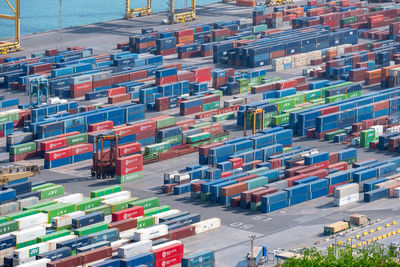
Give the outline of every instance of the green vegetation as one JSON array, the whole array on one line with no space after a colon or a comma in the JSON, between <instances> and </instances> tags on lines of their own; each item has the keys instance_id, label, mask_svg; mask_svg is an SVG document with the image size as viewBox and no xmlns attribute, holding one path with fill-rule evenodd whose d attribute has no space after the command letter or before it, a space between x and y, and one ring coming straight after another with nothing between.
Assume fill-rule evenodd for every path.
<instances>
[{"instance_id":1,"label":"green vegetation","mask_svg":"<svg viewBox=\"0 0 400 267\"><path fill-rule=\"evenodd\" d=\"M312 267L326 266L333 267L365 267L388 266L400 266L400 262L398 258L398 254L391 250L382 249L380 246L370 246L360 250L349 247L341 248L328 248L328 250L323 252L315 249L306 249L304 252L303 257L292 259L288 259L283 263L277 266L294 266L299 267L303 266Z\"/></svg>"}]
</instances>

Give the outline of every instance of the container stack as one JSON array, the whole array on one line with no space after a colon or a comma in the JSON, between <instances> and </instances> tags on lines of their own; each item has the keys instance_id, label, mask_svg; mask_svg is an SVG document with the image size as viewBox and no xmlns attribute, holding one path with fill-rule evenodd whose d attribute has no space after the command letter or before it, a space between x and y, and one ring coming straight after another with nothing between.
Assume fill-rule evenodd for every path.
<instances>
[{"instance_id":1,"label":"container stack","mask_svg":"<svg viewBox=\"0 0 400 267\"><path fill-rule=\"evenodd\" d=\"M153 35L148 34L150 35L143 35L132 37L129 38L129 47L131 52L136 53L146 53L151 51L156 50L156 37Z\"/></svg>"},{"instance_id":2,"label":"container stack","mask_svg":"<svg viewBox=\"0 0 400 267\"><path fill-rule=\"evenodd\" d=\"M162 85L177 82L177 68L169 68L171 69L166 69L158 71L155 72L156 81L156 85Z\"/></svg>"},{"instance_id":3,"label":"container stack","mask_svg":"<svg viewBox=\"0 0 400 267\"><path fill-rule=\"evenodd\" d=\"M86 93L91 92L92 92L92 76L90 75L83 75L81 76L75 77L70 79L70 97L72 98L76 98L80 97L85 96Z\"/></svg>"},{"instance_id":4,"label":"container stack","mask_svg":"<svg viewBox=\"0 0 400 267\"><path fill-rule=\"evenodd\" d=\"M157 49L157 54L163 56L175 54L177 53L176 44L177 44L176 39L175 37L170 37L166 38L159 39L156 41Z\"/></svg>"},{"instance_id":5,"label":"container stack","mask_svg":"<svg viewBox=\"0 0 400 267\"><path fill-rule=\"evenodd\" d=\"M354 183L350 183L352 184L343 185L336 187L333 194L334 196L334 205L339 207L344 206L351 203L358 202L359 200L359 185Z\"/></svg>"},{"instance_id":6,"label":"container stack","mask_svg":"<svg viewBox=\"0 0 400 267\"><path fill-rule=\"evenodd\" d=\"M143 155L139 154L134 154L134 155L122 157L123 158L118 158L116 162L116 182L121 184L140 179L143 177Z\"/></svg>"}]
</instances>

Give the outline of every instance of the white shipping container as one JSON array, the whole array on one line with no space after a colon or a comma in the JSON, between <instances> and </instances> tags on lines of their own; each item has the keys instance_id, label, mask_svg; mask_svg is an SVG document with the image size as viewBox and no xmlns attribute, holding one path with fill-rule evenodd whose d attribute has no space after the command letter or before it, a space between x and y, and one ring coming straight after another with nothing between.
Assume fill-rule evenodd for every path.
<instances>
[{"instance_id":1,"label":"white shipping container","mask_svg":"<svg viewBox=\"0 0 400 267\"><path fill-rule=\"evenodd\" d=\"M54 199L55 202L60 203L68 203L75 204L83 201L84 197L83 194L79 193L75 193L77 194L73 194L69 195Z\"/></svg>"},{"instance_id":2,"label":"white shipping container","mask_svg":"<svg viewBox=\"0 0 400 267\"><path fill-rule=\"evenodd\" d=\"M0 205L0 215L5 215L10 213L15 212L19 210L19 204L16 202L11 202L7 203Z\"/></svg>"},{"instance_id":3,"label":"white shipping container","mask_svg":"<svg viewBox=\"0 0 400 267\"><path fill-rule=\"evenodd\" d=\"M167 234L168 234L168 227L169 226L161 224L163 225L157 225L149 227L142 229L140 229L135 232L133 237L135 241L140 241L152 239L163 236Z\"/></svg>"},{"instance_id":4,"label":"white shipping container","mask_svg":"<svg viewBox=\"0 0 400 267\"><path fill-rule=\"evenodd\" d=\"M17 219L14 220L17 221L19 226L19 230L22 230L37 226L43 226L47 224L48 222L48 214L42 213L38 213L29 216Z\"/></svg>"},{"instance_id":5,"label":"white shipping container","mask_svg":"<svg viewBox=\"0 0 400 267\"><path fill-rule=\"evenodd\" d=\"M161 218L176 214L181 212L181 211L177 209L172 209L174 210L171 210L163 212L156 214L153 215L154 218L158 220L160 219L158 218Z\"/></svg>"},{"instance_id":6,"label":"white shipping container","mask_svg":"<svg viewBox=\"0 0 400 267\"><path fill-rule=\"evenodd\" d=\"M355 194L340 198L334 198L334 205L338 207L339 207L352 203L359 201L359 193L357 193Z\"/></svg>"},{"instance_id":7,"label":"white shipping container","mask_svg":"<svg viewBox=\"0 0 400 267\"><path fill-rule=\"evenodd\" d=\"M122 238L116 241L112 242L111 243L110 245L113 249L118 248L126 244L130 243L130 240L128 239Z\"/></svg>"},{"instance_id":8,"label":"white shipping container","mask_svg":"<svg viewBox=\"0 0 400 267\"><path fill-rule=\"evenodd\" d=\"M49 251L49 244L45 242L42 243L40 243L26 247L19 249L15 250L13 254L13 258L19 261L23 261L28 259L29 258L33 257L35 259L37 254L38 256L40 253L44 253Z\"/></svg>"},{"instance_id":9,"label":"white shipping container","mask_svg":"<svg viewBox=\"0 0 400 267\"><path fill-rule=\"evenodd\" d=\"M57 249L57 243L61 243L61 242L73 239L77 237L77 235L76 235L70 234L72 235L65 236L51 240L45 242L49 244L49 251L51 251Z\"/></svg>"},{"instance_id":10,"label":"white shipping container","mask_svg":"<svg viewBox=\"0 0 400 267\"><path fill-rule=\"evenodd\" d=\"M27 229L13 233L13 234L11 235L16 237L16 242L17 244L29 241L36 239L36 237L42 236L46 234L46 228L42 226L34 226L36 227L31 227Z\"/></svg>"},{"instance_id":11,"label":"white shipping container","mask_svg":"<svg viewBox=\"0 0 400 267\"><path fill-rule=\"evenodd\" d=\"M101 199L106 200L114 198L123 196L127 196L127 198L131 198L131 192L129 191L121 191L119 192L103 196L100 197Z\"/></svg>"},{"instance_id":12,"label":"white shipping container","mask_svg":"<svg viewBox=\"0 0 400 267\"><path fill-rule=\"evenodd\" d=\"M394 189L394 197L396 198L400 198L400 187L398 187Z\"/></svg>"},{"instance_id":13,"label":"white shipping container","mask_svg":"<svg viewBox=\"0 0 400 267\"><path fill-rule=\"evenodd\" d=\"M0 265L4 264L4 258L9 256L13 255L14 248L12 246L11 248L7 248L7 249L0 250Z\"/></svg>"},{"instance_id":14,"label":"white shipping container","mask_svg":"<svg viewBox=\"0 0 400 267\"><path fill-rule=\"evenodd\" d=\"M131 197L127 195L121 195L123 196L116 197L109 199L101 201L101 203L106 205L110 205L120 202L130 199Z\"/></svg>"},{"instance_id":15,"label":"white shipping container","mask_svg":"<svg viewBox=\"0 0 400 267\"><path fill-rule=\"evenodd\" d=\"M111 223L112 221L112 215L107 215L106 217L105 215L104 222L107 223Z\"/></svg>"},{"instance_id":16,"label":"white shipping container","mask_svg":"<svg viewBox=\"0 0 400 267\"><path fill-rule=\"evenodd\" d=\"M120 232L120 238L128 238L134 236L134 235L137 230L136 228L132 228L134 229L130 229L125 231Z\"/></svg>"},{"instance_id":17,"label":"white shipping container","mask_svg":"<svg viewBox=\"0 0 400 267\"><path fill-rule=\"evenodd\" d=\"M21 260L13 259L13 266L18 266L23 264L26 263L35 261L35 258L33 257L31 258L29 258L25 260Z\"/></svg>"},{"instance_id":18,"label":"white shipping container","mask_svg":"<svg viewBox=\"0 0 400 267\"><path fill-rule=\"evenodd\" d=\"M47 258L44 258L30 262L19 265L16 267L46 267L48 262L49 264L51 261L51 260Z\"/></svg>"},{"instance_id":19,"label":"white shipping container","mask_svg":"<svg viewBox=\"0 0 400 267\"><path fill-rule=\"evenodd\" d=\"M221 227L221 219L219 218L209 218L211 219L204 220L194 224L191 225L195 227L195 233L196 235L199 234L213 230Z\"/></svg>"},{"instance_id":20,"label":"white shipping container","mask_svg":"<svg viewBox=\"0 0 400 267\"><path fill-rule=\"evenodd\" d=\"M78 211L74 212L60 216L54 217L52 219L52 227L54 228L58 228L66 226L72 225L72 219L85 215L85 212L83 211Z\"/></svg>"},{"instance_id":21,"label":"white shipping container","mask_svg":"<svg viewBox=\"0 0 400 267\"><path fill-rule=\"evenodd\" d=\"M123 246L119 248L118 249L118 257L123 258L127 258L143 253L150 251L152 248L152 241L150 240L144 240L146 241L142 241Z\"/></svg>"},{"instance_id":22,"label":"white shipping container","mask_svg":"<svg viewBox=\"0 0 400 267\"><path fill-rule=\"evenodd\" d=\"M39 198L37 197L28 197L30 198L26 198L18 200L17 201L18 205L19 203L19 209L21 210L25 207L34 205L39 203Z\"/></svg>"},{"instance_id":23,"label":"white shipping container","mask_svg":"<svg viewBox=\"0 0 400 267\"><path fill-rule=\"evenodd\" d=\"M190 179L190 175L188 174L178 174L174 176L174 181L178 183L183 183L181 182L189 181Z\"/></svg>"},{"instance_id":24,"label":"white shipping container","mask_svg":"<svg viewBox=\"0 0 400 267\"><path fill-rule=\"evenodd\" d=\"M355 183L352 183L348 184L339 186L334 189L334 198L342 198L348 196L349 196L360 193L359 192L359 185Z\"/></svg>"}]
</instances>

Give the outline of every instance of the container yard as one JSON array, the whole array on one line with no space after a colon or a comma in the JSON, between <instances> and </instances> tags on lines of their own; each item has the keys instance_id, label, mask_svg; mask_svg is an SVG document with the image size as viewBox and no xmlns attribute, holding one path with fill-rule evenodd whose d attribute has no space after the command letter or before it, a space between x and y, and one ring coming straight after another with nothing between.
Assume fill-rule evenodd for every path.
<instances>
[{"instance_id":1,"label":"container yard","mask_svg":"<svg viewBox=\"0 0 400 267\"><path fill-rule=\"evenodd\" d=\"M335 2L303 1L273 5L264 1L243 0L197 7L197 11L172 16L175 24L163 24L164 14L137 17L130 20L119 20L23 36L20 45L24 50L0 55L0 265L9 266L222 266L272 266L299 248L314 246L321 250L336 246L348 246L360 250L371 244L383 245L393 243L400 232L397 200L400 196L400 103L397 77L400 69L400 6L393 2L370 3L344 0Z\"/></svg>"}]
</instances>

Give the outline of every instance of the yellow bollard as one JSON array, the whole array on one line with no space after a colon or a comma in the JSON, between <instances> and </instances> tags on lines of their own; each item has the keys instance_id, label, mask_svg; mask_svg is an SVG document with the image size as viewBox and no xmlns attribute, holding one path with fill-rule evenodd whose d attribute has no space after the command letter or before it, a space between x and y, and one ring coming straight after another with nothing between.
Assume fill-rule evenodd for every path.
<instances>
[{"instance_id":1,"label":"yellow bollard","mask_svg":"<svg viewBox=\"0 0 400 267\"><path fill-rule=\"evenodd\" d=\"M370 228L369 233L374 233L374 229L371 229Z\"/></svg>"},{"instance_id":2,"label":"yellow bollard","mask_svg":"<svg viewBox=\"0 0 400 267\"><path fill-rule=\"evenodd\" d=\"M368 234L368 232L363 232L363 236L369 235Z\"/></svg>"},{"instance_id":3,"label":"yellow bollard","mask_svg":"<svg viewBox=\"0 0 400 267\"><path fill-rule=\"evenodd\" d=\"M392 235L391 232L389 232L386 234L388 238L389 237Z\"/></svg>"},{"instance_id":4,"label":"yellow bollard","mask_svg":"<svg viewBox=\"0 0 400 267\"><path fill-rule=\"evenodd\" d=\"M392 225L396 225L397 223L397 221L393 221L392 224Z\"/></svg>"},{"instance_id":5,"label":"yellow bollard","mask_svg":"<svg viewBox=\"0 0 400 267\"><path fill-rule=\"evenodd\" d=\"M390 224L388 222L385 226L386 228L390 227Z\"/></svg>"},{"instance_id":6,"label":"yellow bollard","mask_svg":"<svg viewBox=\"0 0 400 267\"><path fill-rule=\"evenodd\" d=\"M362 245L362 243L358 243L357 246L357 247L361 247Z\"/></svg>"},{"instance_id":7,"label":"yellow bollard","mask_svg":"<svg viewBox=\"0 0 400 267\"><path fill-rule=\"evenodd\" d=\"M338 241L337 243L338 245L342 245L342 241Z\"/></svg>"},{"instance_id":8,"label":"yellow bollard","mask_svg":"<svg viewBox=\"0 0 400 267\"><path fill-rule=\"evenodd\" d=\"M368 239L370 240L367 240L368 245L369 244L373 242L372 239Z\"/></svg>"},{"instance_id":9,"label":"yellow bollard","mask_svg":"<svg viewBox=\"0 0 400 267\"><path fill-rule=\"evenodd\" d=\"M397 233L400 233L400 229L399 230L398 228Z\"/></svg>"},{"instance_id":10,"label":"yellow bollard","mask_svg":"<svg viewBox=\"0 0 400 267\"><path fill-rule=\"evenodd\" d=\"M357 239L361 237L360 236L362 235L358 234L354 237Z\"/></svg>"},{"instance_id":11,"label":"yellow bollard","mask_svg":"<svg viewBox=\"0 0 400 267\"><path fill-rule=\"evenodd\" d=\"M377 240L377 238L375 236L372 240L373 242Z\"/></svg>"},{"instance_id":12,"label":"yellow bollard","mask_svg":"<svg viewBox=\"0 0 400 267\"><path fill-rule=\"evenodd\" d=\"M396 231L392 231L392 235L396 235L398 233Z\"/></svg>"},{"instance_id":13,"label":"yellow bollard","mask_svg":"<svg viewBox=\"0 0 400 267\"><path fill-rule=\"evenodd\" d=\"M352 245L352 248L356 248L356 245Z\"/></svg>"},{"instance_id":14,"label":"yellow bollard","mask_svg":"<svg viewBox=\"0 0 400 267\"><path fill-rule=\"evenodd\" d=\"M386 238L387 236L388 235L384 234L382 235L382 239Z\"/></svg>"},{"instance_id":15,"label":"yellow bollard","mask_svg":"<svg viewBox=\"0 0 400 267\"><path fill-rule=\"evenodd\" d=\"M382 236L378 236L377 239L377 240L381 240L382 238Z\"/></svg>"},{"instance_id":16,"label":"yellow bollard","mask_svg":"<svg viewBox=\"0 0 400 267\"><path fill-rule=\"evenodd\" d=\"M348 238L347 241L350 242L351 242L352 238Z\"/></svg>"},{"instance_id":17,"label":"yellow bollard","mask_svg":"<svg viewBox=\"0 0 400 267\"><path fill-rule=\"evenodd\" d=\"M381 227L379 225L376 230L376 231L380 231L381 229Z\"/></svg>"},{"instance_id":18,"label":"yellow bollard","mask_svg":"<svg viewBox=\"0 0 400 267\"><path fill-rule=\"evenodd\" d=\"M329 248L332 248L333 247L331 243L329 246Z\"/></svg>"},{"instance_id":19,"label":"yellow bollard","mask_svg":"<svg viewBox=\"0 0 400 267\"><path fill-rule=\"evenodd\" d=\"M368 242L364 241L362 243L364 246L368 244L366 243Z\"/></svg>"}]
</instances>

